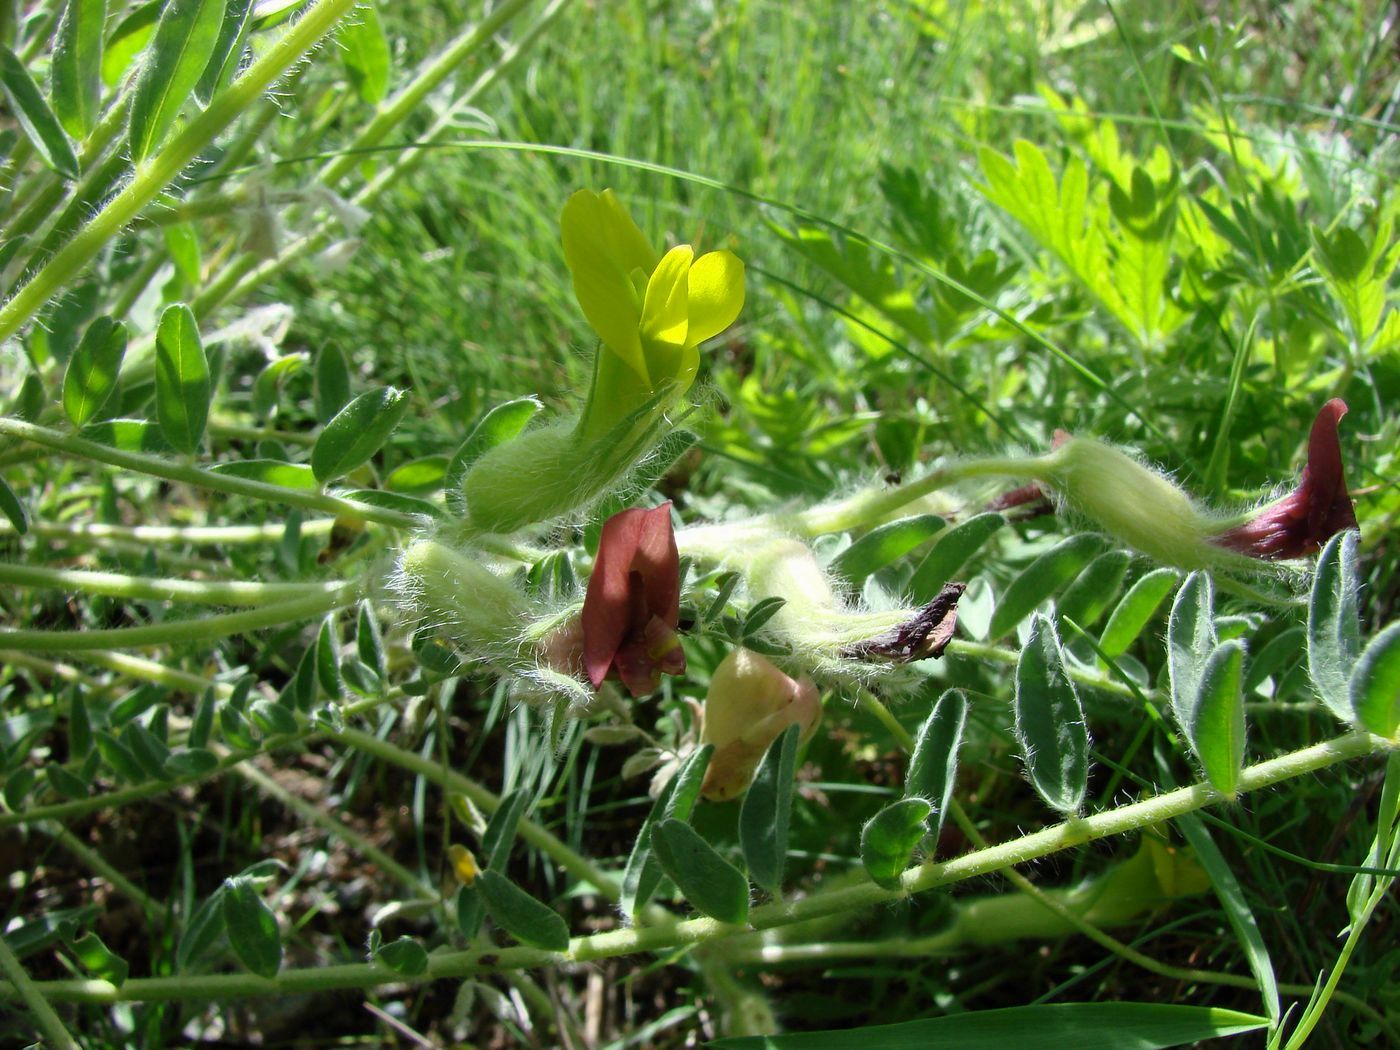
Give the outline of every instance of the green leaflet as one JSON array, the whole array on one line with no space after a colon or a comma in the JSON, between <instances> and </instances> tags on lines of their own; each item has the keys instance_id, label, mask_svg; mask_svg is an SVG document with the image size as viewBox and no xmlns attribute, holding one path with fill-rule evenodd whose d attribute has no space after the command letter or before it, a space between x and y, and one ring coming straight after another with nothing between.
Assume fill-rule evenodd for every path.
<instances>
[{"instance_id":1,"label":"green leaflet","mask_svg":"<svg viewBox=\"0 0 1400 1050\"><path fill-rule=\"evenodd\" d=\"M35 149L47 165L66 178L73 179L79 175L79 164L69 139L39 88L19 57L8 47L0 45L0 87L12 113Z\"/></svg>"},{"instance_id":2,"label":"green leaflet","mask_svg":"<svg viewBox=\"0 0 1400 1050\"><path fill-rule=\"evenodd\" d=\"M127 331L125 325L103 315L89 325L65 370L62 398L65 413L75 427L82 427L100 412L116 389L118 376L127 345Z\"/></svg>"},{"instance_id":3,"label":"green leaflet","mask_svg":"<svg viewBox=\"0 0 1400 1050\"><path fill-rule=\"evenodd\" d=\"M252 880L241 875L225 880L222 891L222 915L231 946L242 965L251 972L265 978L274 978L280 969L283 953L280 933L275 916L263 901Z\"/></svg>"},{"instance_id":4,"label":"green leaflet","mask_svg":"<svg viewBox=\"0 0 1400 1050\"><path fill-rule=\"evenodd\" d=\"M801 727L793 724L771 744L743 800L739 820L739 833L746 865L753 881L776 896L780 895L787 850L789 819L791 810L797 750Z\"/></svg>"},{"instance_id":5,"label":"green leaflet","mask_svg":"<svg viewBox=\"0 0 1400 1050\"><path fill-rule=\"evenodd\" d=\"M948 689L939 699L919 731L906 778L905 796L925 799L933 805L936 822L933 832L935 837L942 826L956 778L958 755L968 711L967 696L961 689Z\"/></svg>"},{"instance_id":6,"label":"green leaflet","mask_svg":"<svg viewBox=\"0 0 1400 1050\"><path fill-rule=\"evenodd\" d=\"M1244 647L1238 640L1223 642L1213 650L1203 664L1197 696L1191 708L1191 720L1182 727L1212 787L1228 798L1235 797L1245 754L1245 717L1242 678Z\"/></svg>"},{"instance_id":7,"label":"green leaflet","mask_svg":"<svg viewBox=\"0 0 1400 1050\"><path fill-rule=\"evenodd\" d=\"M988 629L988 640L996 639L1012 630L1044 601L1077 575L1102 549L1104 541L1094 534L1079 534L1066 539L1036 558L1013 580L994 609Z\"/></svg>"},{"instance_id":8,"label":"green leaflet","mask_svg":"<svg viewBox=\"0 0 1400 1050\"><path fill-rule=\"evenodd\" d=\"M170 0L161 13L133 94L129 119L130 147L133 162L138 165L159 148L214 57L225 15L225 3L221 0Z\"/></svg>"},{"instance_id":9,"label":"green leaflet","mask_svg":"<svg viewBox=\"0 0 1400 1050\"><path fill-rule=\"evenodd\" d=\"M1035 790L1048 805L1062 813L1075 814L1082 803L1087 788L1089 739L1083 710L1076 688L1065 670L1059 644L1052 622L1039 613L1032 620L1030 636L1022 650L1016 666L1014 707L1016 736L1023 750L1028 775Z\"/></svg>"},{"instance_id":10,"label":"green leaflet","mask_svg":"<svg viewBox=\"0 0 1400 1050\"><path fill-rule=\"evenodd\" d=\"M101 76L106 0L67 0L55 34L50 70L50 92L56 117L70 136L81 142L96 123L100 108L102 85Z\"/></svg>"},{"instance_id":11,"label":"green leaflet","mask_svg":"<svg viewBox=\"0 0 1400 1050\"><path fill-rule=\"evenodd\" d=\"M1335 716L1348 723L1356 716L1351 695L1352 672L1362 651L1358 611L1357 546L1358 532L1348 529L1339 533L1328 542L1318 559L1309 600L1306 649L1309 674L1319 695Z\"/></svg>"},{"instance_id":12,"label":"green leaflet","mask_svg":"<svg viewBox=\"0 0 1400 1050\"><path fill-rule=\"evenodd\" d=\"M1190 574L1176 595L1168 622L1167 643L1172 706L1178 724L1184 727L1192 723L1205 661L1215 651L1217 640L1213 612L1213 588L1209 575L1198 571Z\"/></svg>"},{"instance_id":13,"label":"green leaflet","mask_svg":"<svg viewBox=\"0 0 1400 1050\"><path fill-rule=\"evenodd\" d=\"M1124 581L1131 559L1129 552L1119 550L1111 550L1096 558L1085 568L1064 592L1056 604L1057 614L1085 628L1092 626L1116 599Z\"/></svg>"},{"instance_id":14,"label":"green leaflet","mask_svg":"<svg viewBox=\"0 0 1400 1050\"><path fill-rule=\"evenodd\" d=\"M630 853L623 877L623 890L620 904L623 914L631 918L649 901L662 877L662 870L652 853L650 831L653 826L667 819L688 820L699 795L714 747L707 745L692 753L658 796L641 829Z\"/></svg>"},{"instance_id":15,"label":"green leaflet","mask_svg":"<svg viewBox=\"0 0 1400 1050\"><path fill-rule=\"evenodd\" d=\"M543 406L537 398L525 397L497 405L484 415L452 457L443 482L448 507L456 513L463 514L467 511L462 486L470 467L489 450L517 436Z\"/></svg>"},{"instance_id":16,"label":"green leaflet","mask_svg":"<svg viewBox=\"0 0 1400 1050\"><path fill-rule=\"evenodd\" d=\"M495 870L484 870L478 876L473 887L479 890L487 912L495 923L522 943L547 950L563 952L569 947L569 929L558 913L509 881L503 874Z\"/></svg>"},{"instance_id":17,"label":"green leaflet","mask_svg":"<svg viewBox=\"0 0 1400 1050\"><path fill-rule=\"evenodd\" d=\"M326 424L311 451L310 462L317 479L324 483L349 473L365 463L377 452L408 411L409 403L407 392L390 387L380 387L361 394L344 407Z\"/></svg>"},{"instance_id":18,"label":"green leaflet","mask_svg":"<svg viewBox=\"0 0 1400 1050\"><path fill-rule=\"evenodd\" d=\"M368 2L359 7L343 24L338 36L342 49L342 57L349 79L362 100L371 105L376 105L385 98L388 88L391 59L391 53L375 4Z\"/></svg>"},{"instance_id":19,"label":"green leaflet","mask_svg":"<svg viewBox=\"0 0 1400 1050\"><path fill-rule=\"evenodd\" d=\"M944 532L917 568L909 584L910 597L917 603L927 603L937 596L942 588L1005 522L1005 518L996 512L987 512L973 517Z\"/></svg>"},{"instance_id":20,"label":"green leaflet","mask_svg":"<svg viewBox=\"0 0 1400 1050\"><path fill-rule=\"evenodd\" d=\"M1107 656L1114 658L1123 654L1139 636L1179 579L1179 574L1171 568L1160 568L1147 573L1136 581L1113 610L1100 638L1100 647Z\"/></svg>"},{"instance_id":21,"label":"green leaflet","mask_svg":"<svg viewBox=\"0 0 1400 1050\"><path fill-rule=\"evenodd\" d=\"M900 887L900 875L910 864L914 853L927 831L927 821L932 809L931 804L924 798L904 798L883 808L862 827L860 850L862 863L871 879L884 888L894 890Z\"/></svg>"},{"instance_id":22,"label":"green leaflet","mask_svg":"<svg viewBox=\"0 0 1400 1050\"><path fill-rule=\"evenodd\" d=\"M173 448L192 456L200 446L207 424L212 388L208 362L192 311L182 303L165 308L158 325L156 347L156 410L161 433Z\"/></svg>"},{"instance_id":23,"label":"green leaflet","mask_svg":"<svg viewBox=\"0 0 1400 1050\"><path fill-rule=\"evenodd\" d=\"M672 818L660 822L651 829L652 850L662 869L690 904L703 914L723 922L738 924L746 921L749 907L749 886L744 874L717 853L688 823Z\"/></svg>"},{"instance_id":24,"label":"green leaflet","mask_svg":"<svg viewBox=\"0 0 1400 1050\"><path fill-rule=\"evenodd\" d=\"M857 591L866 578L908 554L944 529L945 525L943 518L930 514L906 518L877 527L858 540L834 559L830 566L831 573L846 579Z\"/></svg>"},{"instance_id":25,"label":"green leaflet","mask_svg":"<svg viewBox=\"0 0 1400 1050\"><path fill-rule=\"evenodd\" d=\"M1390 625L1370 641L1356 666L1351 679L1350 689L1352 704L1358 720L1368 731L1392 740L1400 729L1400 623Z\"/></svg>"}]
</instances>

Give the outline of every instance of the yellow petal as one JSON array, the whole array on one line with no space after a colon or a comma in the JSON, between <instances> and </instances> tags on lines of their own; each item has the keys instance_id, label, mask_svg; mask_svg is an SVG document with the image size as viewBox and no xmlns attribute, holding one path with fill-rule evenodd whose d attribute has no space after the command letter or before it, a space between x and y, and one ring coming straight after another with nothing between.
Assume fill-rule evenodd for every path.
<instances>
[{"instance_id":1,"label":"yellow petal","mask_svg":"<svg viewBox=\"0 0 1400 1050\"><path fill-rule=\"evenodd\" d=\"M694 251L687 245L678 245L666 253L648 282L640 327L642 343L646 354L648 368L654 382L675 377L679 365L679 351L687 344L688 318L688 276Z\"/></svg>"},{"instance_id":2,"label":"yellow petal","mask_svg":"<svg viewBox=\"0 0 1400 1050\"><path fill-rule=\"evenodd\" d=\"M744 266L737 256L727 251L714 251L701 256L690 268L687 343L693 346L720 333L733 324L742 308L745 297Z\"/></svg>"},{"instance_id":3,"label":"yellow petal","mask_svg":"<svg viewBox=\"0 0 1400 1050\"><path fill-rule=\"evenodd\" d=\"M657 254L645 236L627 212L612 190L603 190L599 198L610 253L625 271L638 268L649 274L656 268L658 260Z\"/></svg>"},{"instance_id":4,"label":"yellow petal","mask_svg":"<svg viewBox=\"0 0 1400 1050\"><path fill-rule=\"evenodd\" d=\"M572 276L575 294L586 318L605 344L611 349L646 383L650 381L638 333L642 306L629 273L635 266L630 257L636 255L639 241L643 252L647 250L644 239L622 212L622 218L635 234L635 238L619 228L618 217L621 207L584 189L569 197L561 216L561 232L565 259Z\"/></svg>"}]
</instances>

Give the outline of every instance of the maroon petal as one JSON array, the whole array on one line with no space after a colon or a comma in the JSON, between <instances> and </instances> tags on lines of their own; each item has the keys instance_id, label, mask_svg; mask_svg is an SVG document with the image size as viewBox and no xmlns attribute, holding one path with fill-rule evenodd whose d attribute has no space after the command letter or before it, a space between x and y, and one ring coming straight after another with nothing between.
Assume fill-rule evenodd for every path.
<instances>
[{"instance_id":1,"label":"maroon petal","mask_svg":"<svg viewBox=\"0 0 1400 1050\"><path fill-rule=\"evenodd\" d=\"M678 623L680 590L678 550L670 516L671 504L667 502L651 510L643 510L637 545L631 570L640 573L644 589L647 618L639 626L644 627L651 616L659 617L673 629Z\"/></svg>"},{"instance_id":2,"label":"maroon petal","mask_svg":"<svg viewBox=\"0 0 1400 1050\"><path fill-rule=\"evenodd\" d=\"M1267 560L1283 560L1303 557L1316 551L1336 532L1358 527L1344 475L1338 424L1348 410L1342 399L1332 399L1323 406L1313 423L1308 444L1308 459L1295 490L1248 521L1214 537L1215 543L1243 554Z\"/></svg>"},{"instance_id":3,"label":"maroon petal","mask_svg":"<svg viewBox=\"0 0 1400 1050\"><path fill-rule=\"evenodd\" d=\"M619 648L630 633L632 608L630 576L647 510L632 507L609 518L602 528L593 572L589 580L581 615L584 638L584 663L590 681L596 689L607 676Z\"/></svg>"}]
</instances>

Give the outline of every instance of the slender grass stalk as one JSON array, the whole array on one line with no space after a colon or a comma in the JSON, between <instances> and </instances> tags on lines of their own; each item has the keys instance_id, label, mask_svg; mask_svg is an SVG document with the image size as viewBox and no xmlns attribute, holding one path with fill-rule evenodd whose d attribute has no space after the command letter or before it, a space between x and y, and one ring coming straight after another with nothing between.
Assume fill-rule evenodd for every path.
<instances>
[{"instance_id":1,"label":"slender grass stalk","mask_svg":"<svg viewBox=\"0 0 1400 1050\"><path fill-rule=\"evenodd\" d=\"M78 1045L37 986L29 977L4 938L0 936L0 974L8 980L8 990L28 1007L45 1041L56 1050L78 1050Z\"/></svg>"},{"instance_id":2,"label":"slender grass stalk","mask_svg":"<svg viewBox=\"0 0 1400 1050\"><path fill-rule=\"evenodd\" d=\"M294 599L336 595L345 587L340 582L272 583L242 582L225 580L195 581L173 578L158 579L115 573L0 563L0 584L51 590L75 591L129 600L239 606L263 606Z\"/></svg>"},{"instance_id":3,"label":"slender grass stalk","mask_svg":"<svg viewBox=\"0 0 1400 1050\"><path fill-rule=\"evenodd\" d=\"M301 491L214 472L147 454L128 452L12 418L0 418L0 435L6 435L35 443L69 455L105 463L168 480L181 482L233 495L240 495L310 511L360 519L400 528L420 527L424 522L416 516L315 492Z\"/></svg>"},{"instance_id":4,"label":"slender grass stalk","mask_svg":"<svg viewBox=\"0 0 1400 1050\"><path fill-rule=\"evenodd\" d=\"M286 535L285 524L180 526L164 525L142 525L130 526L91 522L30 521L29 534L46 539L104 544L111 541L148 545L184 544L193 545L215 544L219 546L269 544L280 542ZM330 532L335 523L333 517L303 521L300 525L301 535L318 535ZM9 521L0 521L0 539L17 535Z\"/></svg>"}]
</instances>

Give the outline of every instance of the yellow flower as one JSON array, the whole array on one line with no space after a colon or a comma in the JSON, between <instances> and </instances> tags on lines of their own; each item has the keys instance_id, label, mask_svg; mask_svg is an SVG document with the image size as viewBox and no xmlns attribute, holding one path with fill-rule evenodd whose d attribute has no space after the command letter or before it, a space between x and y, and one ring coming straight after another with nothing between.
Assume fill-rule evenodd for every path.
<instances>
[{"instance_id":1,"label":"yellow flower","mask_svg":"<svg viewBox=\"0 0 1400 1050\"><path fill-rule=\"evenodd\" d=\"M698 344L724 331L735 321L744 303L744 266L731 251L713 251L696 258L691 245L677 245L660 258L610 189L599 194L580 189L567 200L561 218L563 249L577 299L587 319L610 352L599 361L594 395L618 393L631 403L639 393L643 400L667 384L675 384L675 396L688 389L698 368Z\"/></svg>"}]
</instances>

